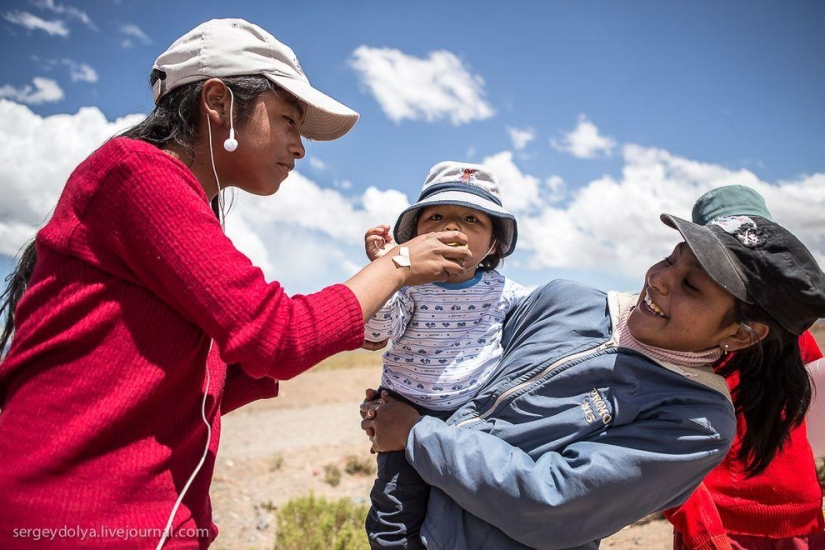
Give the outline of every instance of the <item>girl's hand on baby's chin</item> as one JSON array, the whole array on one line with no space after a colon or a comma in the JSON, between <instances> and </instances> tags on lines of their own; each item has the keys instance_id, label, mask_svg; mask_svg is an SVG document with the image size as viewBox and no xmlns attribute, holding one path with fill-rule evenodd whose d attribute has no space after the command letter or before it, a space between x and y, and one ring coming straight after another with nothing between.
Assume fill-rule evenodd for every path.
<instances>
[{"instance_id":1,"label":"girl's hand on baby's chin","mask_svg":"<svg viewBox=\"0 0 825 550\"><path fill-rule=\"evenodd\" d=\"M467 236L457 231L440 232L420 235L402 245L408 249L410 260L410 267L405 274L405 284L410 286L437 281L447 281L451 275L461 275L465 273L464 264L472 259L472 254L467 247L456 247L447 245L448 242L467 243Z\"/></svg>"}]
</instances>

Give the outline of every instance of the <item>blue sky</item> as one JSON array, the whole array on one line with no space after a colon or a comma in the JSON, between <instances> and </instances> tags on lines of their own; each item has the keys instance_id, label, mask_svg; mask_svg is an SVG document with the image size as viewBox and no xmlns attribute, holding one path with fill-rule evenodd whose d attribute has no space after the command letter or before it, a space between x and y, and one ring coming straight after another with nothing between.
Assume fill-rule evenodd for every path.
<instances>
[{"instance_id":1,"label":"blue sky","mask_svg":"<svg viewBox=\"0 0 825 550\"><path fill-rule=\"evenodd\" d=\"M525 284L536 285L556 277L576 278L603 288L638 290L645 269L677 243L676 234L657 222L660 211L688 217L693 199L713 187L736 182L751 186L765 195L776 219L797 233L825 265L825 55L825 4L816 0L795 2L741 1L507 2L494 1L340 2L336 1L264 2L65 0L10 0L0 10L0 170L0 273L7 271L10 259L48 216L72 168L105 139L149 112L153 105L147 81L153 61L174 39L202 21L216 17L241 17L261 25L294 49L312 84L362 113L355 130L337 142L307 144L307 155L276 196L263 199L239 193L227 225L229 236L273 279L281 281L290 292L309 292L345 279L366 261L361 246L363 231L377 222L393 223L397 213L416 198L429 167L443 159L487 163L501 178L505 203L520 220L519 246L502 271Z\"/></svg>"}]
</instances>

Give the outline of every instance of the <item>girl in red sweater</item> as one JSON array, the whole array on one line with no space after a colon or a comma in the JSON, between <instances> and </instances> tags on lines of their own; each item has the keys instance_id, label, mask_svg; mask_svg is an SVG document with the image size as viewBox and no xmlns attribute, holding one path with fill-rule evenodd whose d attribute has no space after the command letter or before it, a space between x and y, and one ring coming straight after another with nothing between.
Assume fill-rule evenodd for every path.
<instances>
[{"instance_id":1,"label":"girl in red sweater","mask_svg":"<svg viewBox=\"0 0 825 550\"><path fill-rule=\"evenodd\" d=\"M401 286L443 280L462 273L469 251L444 244L467 241L458 231L424 235L405 244L406 251L397 250L370 264L346 282L306 296L288 296L277 282L268 282L222 232L222 189L231 185L257 195L273 195L304 153L302 137L329 141L345 135L357 121L358 114L310 86L292 50L262 29L243 20L212 20L185 34L157 59L151 77L156 106L147 119L94 152L71 174L53 215L24 256L5 298L10 320L0 342L0 350L15 331L0 370L0 549L26 547L48 538L52 547L207 547L216 536L208 494L219 439L220 415L259 398L277 395L277 380L292 378L332 354L363 345L365 321Z\"/></svg>"},{"instance_id":2,"label":"girl in red sweater","mask_svg":"<svg viewBox=\"0 0 825 550\"><path fill-rule=\"evenodd\" d=\"M808 550L825 549L825 523L822 511L823 493L818 481L813 454L807 438L805 420L791 429L781 448L776 449L772 459L758 468L749 468L741 450L748 424L742 410L737 413L737 434L729 453L720 465L710 473L683 506L665 512L674 527L674 550ZM724 215L757 215L770 219L770 214L762 196L750 188L734 185L712 190L698 199L693 209L693 223L705 224ZM810 332L806 330L798 341L803 363L807 365L821 358L822 354ZM725 375L732 394L739 392L741 380L737 372L730 372ZM777 383L766 391L782 392L781 385ZM787 378L786 373L778 372L777 376ZM725 364L718 368L724 372ZM772 410L762 414L775 414Z\"/></svg>"}]
</instances>

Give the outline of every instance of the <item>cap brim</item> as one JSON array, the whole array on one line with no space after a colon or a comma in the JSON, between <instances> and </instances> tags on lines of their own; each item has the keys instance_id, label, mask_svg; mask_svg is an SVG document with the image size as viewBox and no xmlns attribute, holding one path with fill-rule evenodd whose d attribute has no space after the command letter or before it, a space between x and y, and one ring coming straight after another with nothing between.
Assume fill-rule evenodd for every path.
<instances>
[{"instance_id":1,"label":"cap brim","mask_svg":"<svg viewBox=\"0 0 825 550\"><path fill-rule=\"evenodd\" d=\"M729 253L726 246L720 241L718 235L707 226L698 225L683 219L667 214L661 214L660 218L662 222L680 232L686 243L702 267L710 277L732 295L738 299L748 303L753 302L748 293L747 288L737 266L738 261L733 254Z\"/></svg>"},{"instance_id":2,"label":"cap brim","mask_svg":"<svg viewBox=\"0 0 825 550\"><path fill-rule=\"evenodd\" d=\"M318 141L328 141L338 139L351 130L359 119L360 114L311 86L308 82L280 75L265 73L266 77L283 88L308 105L305 119L301 127L301 134L306 138Z\"/></svg>"},{"instance_id":3,"label":"cap brim","mask_svg":"<svg viewBox=\"0 0 825 550\"><path fill-rule=\"evenodd\" d=\"M414 238L416 227L416 220L418 211L429 206L438 205L457 205L478 210L501 220L503 225L504 239L502 254L506 257L514 251L517 239L517 226L515 218L508 210L482 197L473 194L456 191L445 191L430 196L405 209L399 217L394 229L395 240L400 244Z\"/></svg>"}]
</instances>

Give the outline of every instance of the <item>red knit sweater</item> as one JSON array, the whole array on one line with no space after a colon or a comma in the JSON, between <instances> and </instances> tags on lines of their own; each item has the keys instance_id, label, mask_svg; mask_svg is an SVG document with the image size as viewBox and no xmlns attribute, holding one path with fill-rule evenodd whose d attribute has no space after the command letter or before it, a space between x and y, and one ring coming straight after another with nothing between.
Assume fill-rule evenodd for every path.
<instances>
[{"instance_id":1,"label":"red knit sweater","mask_svg":"<svg viewBox=\"0 0 825 550\"><path fill-rule=\"evenodd\" d=\"M822 511L823 493L818 482L813 454L807 438L805 423L791 431L790 439L776 455L763 473L750 478L746 478L742 464L736 457L745 428L744 420L740 415L737 425L737 435L729 453L720 465L715 468L682 506L665 512L666 516L683 537L685 545L689 548L699 550L730 549L726 533L778 539L806 535L825 529ZM804 364L820 359L822 354L810 332L806 332L799 339ZM736 377L728 379L729 388L735 388L737 381Z\"/></svg>"},{"instance_id":2,"label":"red knit sweater","mask_svg":"<svg viewBox=\"0 0 825 550\"><path fill-rule=\"evenodd\" d=\"M349 289L339 284L312 295L288 297L278 283L267 283L263 275L223 234L200 185L187 167L150 144L121 138L109 141L72 173L51 219L36 237L38 259L30 285L16 311L17 329L9 354L0 367L0 549L28 547L37 539L53 539L48 547L155 548L175 501L199 461L206 444L206 427L201 418L207 360L209 373L206 414L213 430L207 460L186 494L173 524L174 534L165 547L207 547L216 535L208 494L220 432L220 415L252 400L277 395L277 380L294 377L327 356L363 344L364 319L358 301ZM210 338L215 340L215 352L209 354Z\"/></svg>"}]
</instances>

